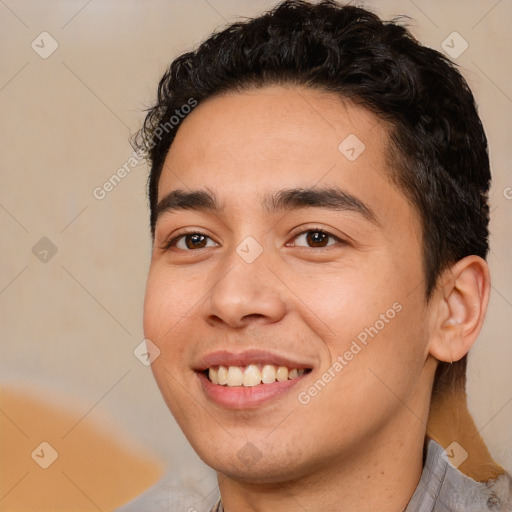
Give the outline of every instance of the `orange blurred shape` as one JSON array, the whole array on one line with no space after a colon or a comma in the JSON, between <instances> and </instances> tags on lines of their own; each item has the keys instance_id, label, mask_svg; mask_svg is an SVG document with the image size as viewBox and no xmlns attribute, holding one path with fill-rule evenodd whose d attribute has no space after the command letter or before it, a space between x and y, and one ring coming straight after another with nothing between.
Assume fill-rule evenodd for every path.
<instances>
[{"instance_id":1,"label":"orange blurred shape","mask_svg":"<svg viewBox=\"0 0 512 512\"><path fill-rule=\"evenodd\" d=\"M110 423L106 429L104 422L93 420L86 406L81 414L63 407L15 389L2 387L0 394L0 511L9 512L110 511L127 502L151 486L162 476L164 469L163 463L134 445L128 437Z\"/></svg>"}]
</instances>

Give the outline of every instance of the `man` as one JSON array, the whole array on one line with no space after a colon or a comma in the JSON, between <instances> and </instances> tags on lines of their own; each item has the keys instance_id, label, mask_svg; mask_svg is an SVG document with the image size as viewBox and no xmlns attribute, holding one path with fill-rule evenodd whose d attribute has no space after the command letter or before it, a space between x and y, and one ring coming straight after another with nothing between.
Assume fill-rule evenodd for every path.
<instances>
[{"instance_id":1,"label":"man","mask_svg":"<svg viewBox=\"0 0 512 512\"><path fill-rule=\"evenodd\" d=\"M211 511L453 511L512 510L510 477L492 461L469 416L446 413L447 402L465 412L465 360L482 327L491 288L487 263L490 172L486 139L470 90L459 72L437 51L421 46L401 25L384 22L366 10L329 1L314 4L290 0L256 19L234 24L175 60L160 82L157 105L150 110L137 142L150 153L149 194L154 245L145 298L144 327L154 375L167 404L198 456L217 472L221 497ZM435 440L442 415L460 417L450 454ZM454 452L486 466L477 479L468 477L448 462Z\"/></svg>"}]
</instances>

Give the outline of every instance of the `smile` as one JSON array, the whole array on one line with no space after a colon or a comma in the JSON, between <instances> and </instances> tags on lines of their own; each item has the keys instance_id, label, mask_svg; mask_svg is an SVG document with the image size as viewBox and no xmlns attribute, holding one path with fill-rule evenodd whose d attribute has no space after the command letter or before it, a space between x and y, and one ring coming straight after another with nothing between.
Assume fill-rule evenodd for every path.
<instances>
[{"instance_id":1,"label":"smile","mask_svg":"<svg viewBox=\"0 0 512 512\"><path fill-rule=\"evenodd\" d=\"M311 373L316 364L312 361L307 362L291 356L253 348L246 347L242 352L235 352L231 350L220 350L204 355L194 364L194 368L200 388L208 400L224 408L244 410L257 408L266 404L274 403L278 399L283 399L293 391Z\"/></svg>"},{"instance_id":2,"label":"smile","mask_svg":"<svg viewBox=\"0 0 512 512\"><path fill-rule=\"evenodd\" d=\"M221 365L208 368L205 373L211 383L222 386L235 387L252 387L263 384L264 385L296 379L310 370L302 368L289 368L285 366L279 366L271 364L250 364L246 366L227 366Z\"/></svg>"}]
</instances>

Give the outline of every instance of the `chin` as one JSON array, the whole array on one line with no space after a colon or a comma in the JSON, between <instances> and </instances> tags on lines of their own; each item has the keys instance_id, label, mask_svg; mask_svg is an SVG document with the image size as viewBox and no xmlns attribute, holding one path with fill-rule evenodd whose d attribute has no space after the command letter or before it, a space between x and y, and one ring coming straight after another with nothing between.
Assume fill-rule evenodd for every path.
<instances>
[{"instance_id":1,"label":"chin","mask_svg":"<svg viewBox=\"0 0 512 512\"><path fill-rule=\"evenodd\" d=\"M219 473L236 481L251 484L268 484L281 484L285 482L293 480L299 476L302 472L296 470L289 464L284 464L280 461L267 460L261 461L251 465L233 461L232 464L207 464Z\"/></svg>"},{"instance_id":2,"label":"chin","mask_svg":"<svg viewBox=\"0 0 512 512\"><path fill-rule=\"evenodd\" d=\"M189 439L193 448L204 463L219 473L237 481L255 484L275 484L293 480L306 474L312 465L303 459L305 454L299 450L287 448L285 440L277 439L273 445L269 444L268 440L265 442L266 446L260 449L253 442L237 439L231 439L222 447L222 443L216 443L213 436L211 445L198 446L193 439ZM262 435L262 445L265 439Z\"/></svg>"}]
</instances>

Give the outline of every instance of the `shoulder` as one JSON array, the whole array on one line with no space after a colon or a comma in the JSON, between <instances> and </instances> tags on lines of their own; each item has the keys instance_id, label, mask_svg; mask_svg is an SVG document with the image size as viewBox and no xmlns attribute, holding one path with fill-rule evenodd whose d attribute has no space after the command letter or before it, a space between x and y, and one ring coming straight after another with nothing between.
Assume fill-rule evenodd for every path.
<instances>
[{"instance_id":1,"label":"shoulder","mask_svg":"<svg viewBox=\"0 0 512 512\"><path fill-rule=\"evenodd\" d=\"M499 512L512 512L512 479L509 474L505 473L494 479L484 482L478 482L468 477L451 465L442 447L430 438L427 445L427 453L425 463L419 484L408 505L407 512L484 512L488 511Z\"/></svg>"},{"instance_id":2,"label":"shoulder","mask_svg":"<svg viewBox=\"0 0 512 512\"><path fill-rule=\"evenodd\" d=\"M188 512L210 512L212 505L218 494L218 489L215 474L209 474L205 477L204 475L197 479L180 477L173 473L168 473L156 484L145 492L121 507L114 510L114 512L139 512L143 511L160 512L169 512L173 511ZM219 508L219 512L223 510Z\"/></svg>"}]
</instances>

